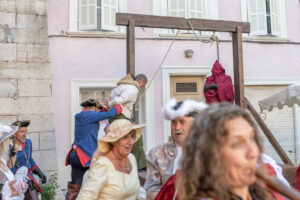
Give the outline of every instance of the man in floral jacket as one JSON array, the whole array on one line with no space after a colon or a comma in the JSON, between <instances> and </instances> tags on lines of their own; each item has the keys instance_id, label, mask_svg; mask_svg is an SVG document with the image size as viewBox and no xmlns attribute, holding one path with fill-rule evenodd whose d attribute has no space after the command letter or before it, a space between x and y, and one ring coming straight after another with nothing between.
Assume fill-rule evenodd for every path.
<instances>
[{"instance_id":1,"label":"man in floral jacket","mask_svg":"<svg viewBox=\"0 0 300 200\"><path fill-rule=\"evenodd\" d=\"M186 137L193 122L195 115L207 107L205 103L192 100L189 99L182 102L177 102L176 99L171 99L170 101L163 110L164 118L171 121L171 138L169 142L165 144L156 147L151 150L147 156L147 173L145 185L147 200L155 199L156 196L162 187L169 178L171 176L175 173L174 168L175 170L174 164L178 162L175 161L177 154L181 153L183 144Z\"/></svg>"}]
</instances>

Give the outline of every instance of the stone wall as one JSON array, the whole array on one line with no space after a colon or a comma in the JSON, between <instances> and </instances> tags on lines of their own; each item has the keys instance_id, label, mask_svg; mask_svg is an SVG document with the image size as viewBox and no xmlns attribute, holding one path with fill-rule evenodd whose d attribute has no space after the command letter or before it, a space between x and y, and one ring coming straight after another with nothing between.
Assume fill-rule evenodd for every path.
<instances>
[{"instance_id":1,"label":"stone wall","mask_svg":"<svg viewBox=\"0 0 300 200\"><path fill-rule=\"evenodd\" d=\"M33 157L42 170L48 175L57 171L54 120L52 105L52 92L50 66L48 48L47 18L46 11L46 0L0 0L0 122L6 124L10 124L15 121L28 119L32 121L28 129L28 137L33 141Z\"/></svg>"}]
</instances>

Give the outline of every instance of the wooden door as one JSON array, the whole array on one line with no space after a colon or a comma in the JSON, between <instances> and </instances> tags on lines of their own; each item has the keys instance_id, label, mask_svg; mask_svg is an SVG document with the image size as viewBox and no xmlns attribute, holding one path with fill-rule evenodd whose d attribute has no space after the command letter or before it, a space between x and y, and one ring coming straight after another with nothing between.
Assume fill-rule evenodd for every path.
<instances>
[{"instance_id":1,"label":"wooden door","mask_svg":"<svg viewBox=\"0 0 300 200\"><path fill-rule=\"evenodd\" d=\"M207 77L203 76L170 76L170 97L173 98L175 97L177 101L182 101L186 99L193 99L199 101L204 101L204 95L203 91L205 79Z\"/></svg>"}]
</instances>

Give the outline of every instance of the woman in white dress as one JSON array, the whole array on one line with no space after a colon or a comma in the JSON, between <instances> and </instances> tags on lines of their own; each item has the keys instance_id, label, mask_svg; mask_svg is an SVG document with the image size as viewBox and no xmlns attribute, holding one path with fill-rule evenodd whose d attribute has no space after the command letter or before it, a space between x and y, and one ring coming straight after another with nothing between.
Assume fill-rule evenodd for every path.
<instances>
[{"instance_id":1,"label":"woman in white dress","mask_svg":"<svg viewBox=\"0 0 300 200\"><path fill-rule=\"evenodd\" d=\"M134 155L130 153L134 144L140 137L142 133L142 130L145 125L136 125L125 119L119 119L112 122L107 129L107 133L98 143L98 152L95 153L91 166L87 181L77 197L77 200L117 200L135 200L138 195L140 189L140 185L138 177L138 173L136 161Z\"/></svg>"},{"instance_id":2,"label":"woman in white dress","mask_svg":"<svg viewBox=\"0 0 300 200\"><path fill-rule=\"evenodd\" d=\"M24 193L27 189L27 185L25 181L25 178L27 175L28 168L24 167L21 168L17 171L15 176L7 166L10 138L18 129L18 127L14 126L10 126L4 125L0 123L0 180L3 185L4 183L2 190L2 200L20 200L24 199Z\"/></svg>"}]
</instances>

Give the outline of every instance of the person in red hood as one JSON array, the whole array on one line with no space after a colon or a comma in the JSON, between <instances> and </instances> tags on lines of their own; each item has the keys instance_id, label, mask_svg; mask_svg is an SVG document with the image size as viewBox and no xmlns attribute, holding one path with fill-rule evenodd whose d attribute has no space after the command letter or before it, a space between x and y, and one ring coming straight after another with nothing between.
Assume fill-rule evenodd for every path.
<instances>
[{"instance_id":1,"label":"person in red hood","mask_svg":"<svg viewBox=\"0 0 300 200\"><path fill-rule=\"evenodd\" d=\"M226 101L232 103L233 103L234 99L234 94L232 81L231 77L225 74L225 70L223 66L220 64L218 60L214 63L212 70L212 75L208 77L207 78L204 87L204 94L206 99L206 103L208 104L216 102L222 102Z\"/></svg>"}]
</instances>

